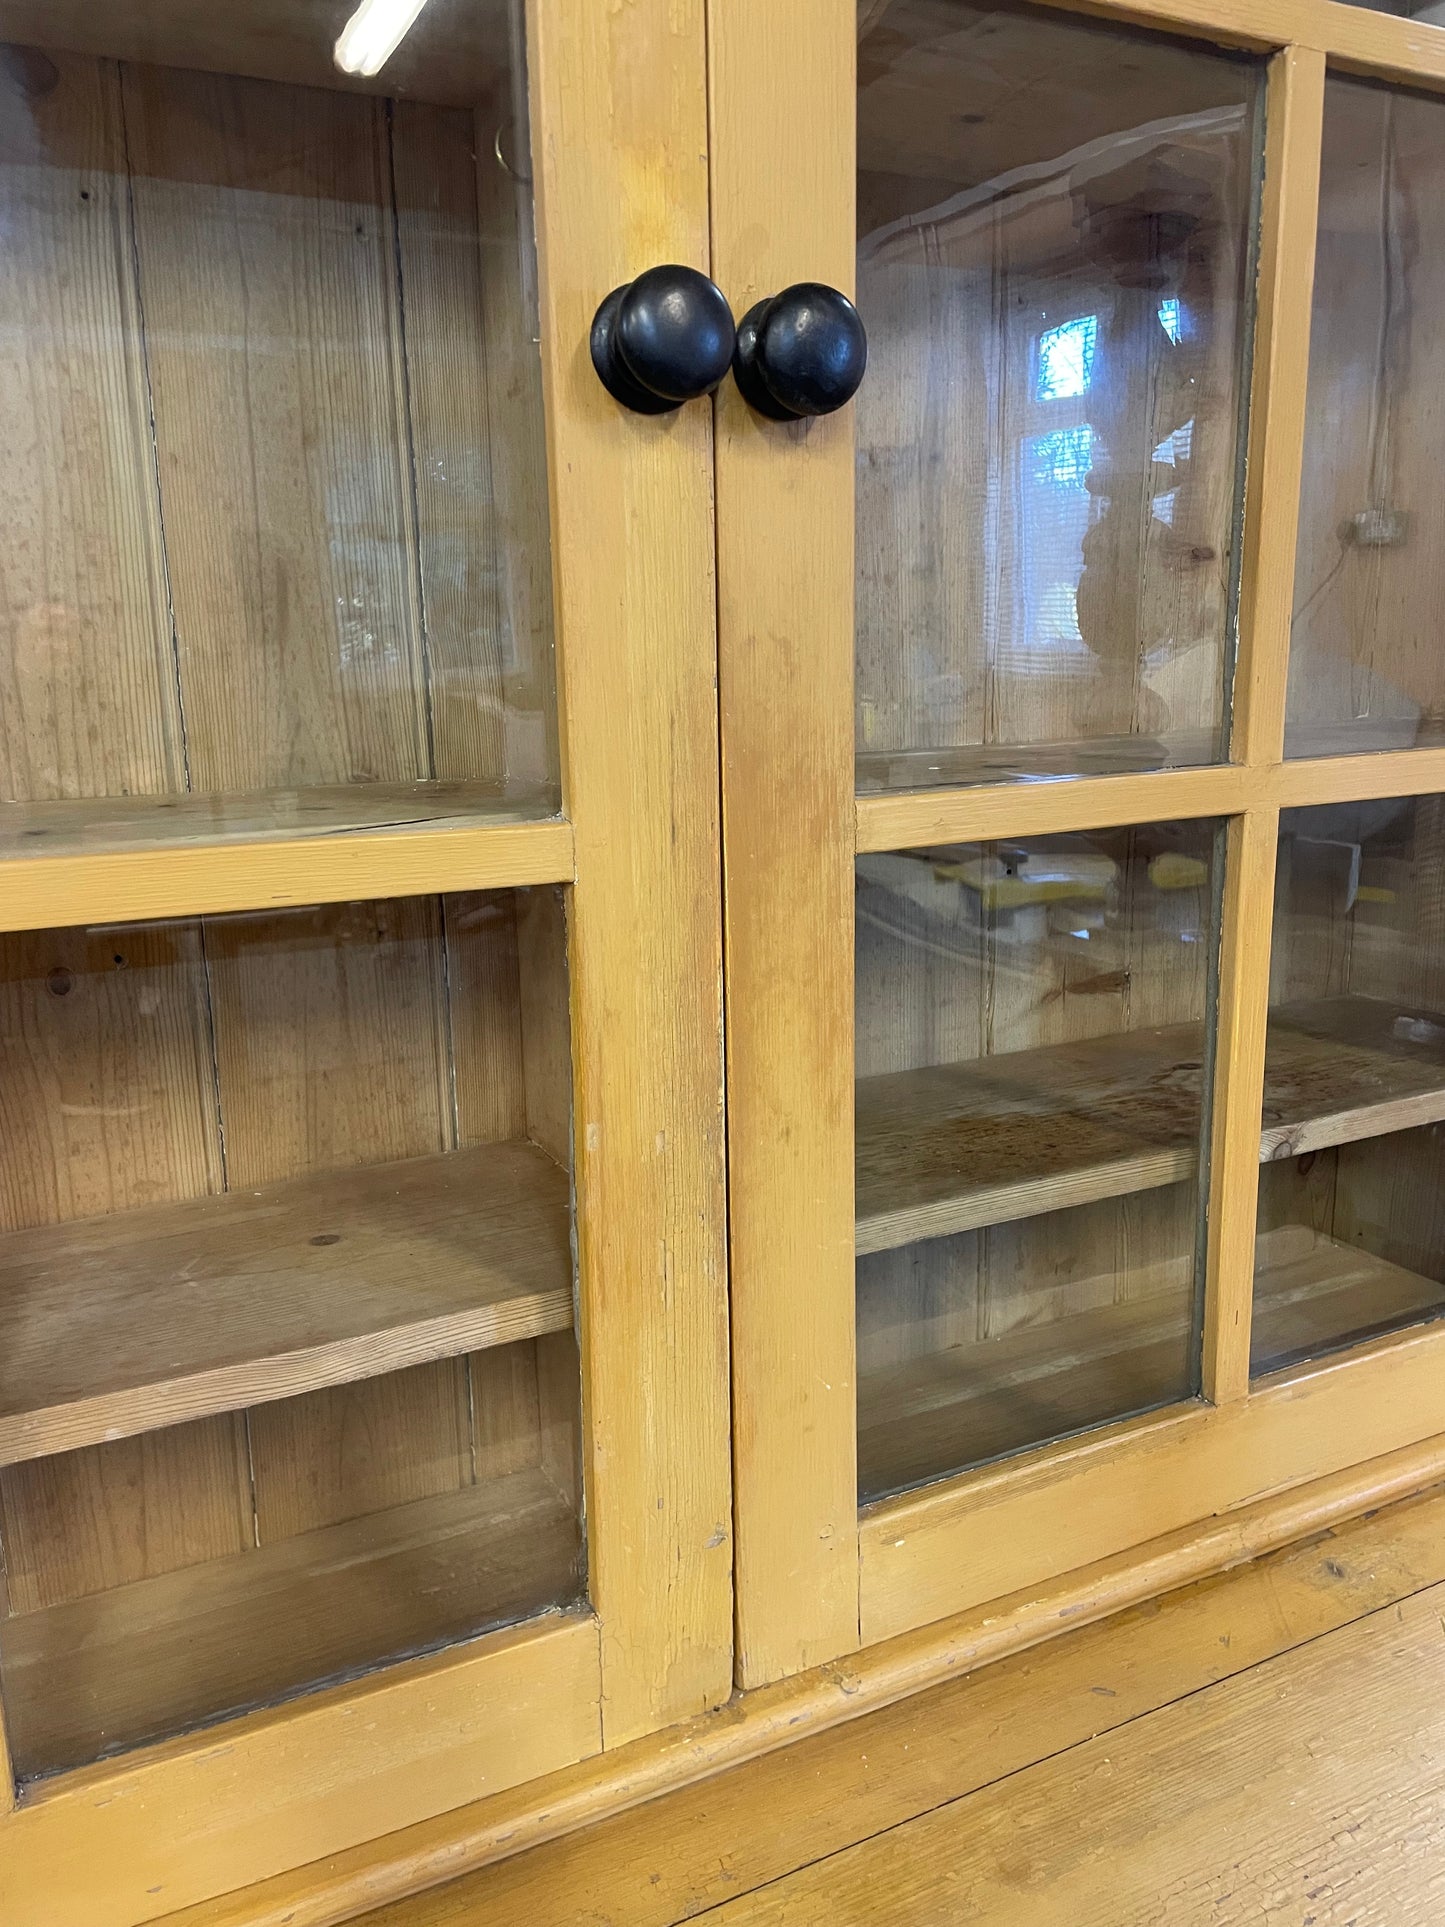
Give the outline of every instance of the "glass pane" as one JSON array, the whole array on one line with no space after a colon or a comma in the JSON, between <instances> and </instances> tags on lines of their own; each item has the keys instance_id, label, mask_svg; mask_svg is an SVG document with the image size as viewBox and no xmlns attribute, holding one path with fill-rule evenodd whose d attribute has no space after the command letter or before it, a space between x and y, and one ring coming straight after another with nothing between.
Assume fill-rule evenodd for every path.
<instances>
[{"instance_id":1,"label":"glass pane","mask_svg":"<svg viewBox=\"0 0 1445 1927\"><path fill-rule=\"evenodd\" d=\"M1440 0L1344 0L1344 4L1363 8L1417 21L1439 24L1445 24L1445 4Z\"/></svg>"},{"instance_id":2,"label":"glass pane","mask_svg":"<svg viewBox=\"0 0 1445 1927\"><path fill-rule=\"evenodd\" d=\"M1252 176L1260 137L1258 68L1251 62L1159 37L989 0L878 0L860 9L857 294L871 340L869 373L857 403L857 770L861 790L1208 763L1222 754L1234 587L1243 353L1254 225Z\"/></svg>"},{"instance_id":3,"label":"glass pane","mask_svg":"<svg viewBox=\"0 0 1445 1927\"><path fill-rule=\"evenodd\" d=\"M566 938L562 893L540 889L339 905L274 914L28 933L0 938L0 1676L12 1749L22 1777L54 1770L579 1596L578 1373L573 1324Z\"/></svg>"},{"instance_id":4,"label":"glass pane","mask_svg":"<svg viewBox=\"0 0 1445 1927\"><path fill-rule=\"evenodd\" d=\"M1299 809L1282 813L1272 955L1252 1364L1260 1373L1445 1311L1445 797L1430 796Z\"/></svg>"},{"instance_id":5,"label":"glass pane","mask_svg":"<svg viewBox=\"0 0 1445 1927\"><path fill-rule=\"evenodd\" d=\"M1445 552L1433 540L1442 441L1433 397L1441 266L1445 259L1445 102L1331 76L1327 88L1306 434L1287 710L1286 754L1302 756L1401 748L1445 741L1445 683L1436 636L1437 611L1445 586Z\"/></svg>"},{"instance_id":6,"label":"glass pane","mask_svg":"<svg viewBox=\"0 0 1445 1927\"><path fill-rule=\"evenodd\" d=\"M1189 1397L1197 1390L1197 1281L1207 1024L1216 958L1217 824L1192 822L861 857L857 864L857 1017L856 1170L860 1489L865 1500L1143 1409Z\"/></svg>"},{"instance_id":7,"label":"glass pane","mask_svg":"<svg viewBox=\"0 0 1445 1927\"><path fill-rule=\"evenodd\" d=\"M490 808L549 815L558 797L548 526L524 52L506 3L427 8L373 79L340 72L332 48L347 9L306 0L282 8L185 4L141 9L124 0L61 8L0 0L0 64L0 324L6 347L0 402L7 554L0 623L0 853L435 820Z\"/></svg>"}]
</instances>

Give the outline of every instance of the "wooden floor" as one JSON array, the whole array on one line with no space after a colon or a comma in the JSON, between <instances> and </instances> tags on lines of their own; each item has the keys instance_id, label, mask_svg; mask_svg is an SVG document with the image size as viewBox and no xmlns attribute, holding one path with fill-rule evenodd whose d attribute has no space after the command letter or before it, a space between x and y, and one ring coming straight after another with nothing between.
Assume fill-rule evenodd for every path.
<instances>
[{"instance_id":1,"label":"wooden floor","mask_svg":"<svg viewBox=\"0 0 1445 1927\"><path fill-rule=\"evenodd\" d=\"M368 1915L365 1927L661 1927L702 1918L720 1927L898 1922L918 1927L981 1921L1084 1927L1219 1927L1401 1927L1445 1923L1445 1489L1069 1636L444 1888Z\"/></svg>"}]
</instances>

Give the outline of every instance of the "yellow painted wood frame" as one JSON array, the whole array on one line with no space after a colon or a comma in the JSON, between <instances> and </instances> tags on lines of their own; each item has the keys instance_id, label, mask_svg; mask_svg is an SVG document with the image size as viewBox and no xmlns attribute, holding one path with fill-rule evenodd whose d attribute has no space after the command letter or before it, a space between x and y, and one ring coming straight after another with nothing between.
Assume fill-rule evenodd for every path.
<instances>
[{"instance_id":1,"label":"yellow painted wood frame","mask_svg":"<svg viewBox=\"0 0 1445 1927\"><path fill-rule=\"evenodd\" d=\"M606 291L659 260L708 266L708 171L703 0L642 0L620 11L560 0L528 0L565 819L528 824L502 812L450 826L0 861L0 928L19 929L504 885L568 882L575 1154L590 1608L531 1623L24 1789L17 1805L0 1743L0 1917L8 1927L129 1927L336 1852L716 1707L732 1690L731 1504L724 1211L721 923L711 420L703 407L654 420L622 412L595 381L585 349L592 312Z\"/></svg>"},{"instance_id":2,"label":"yellow painted wood frame","mask_svg":"<svg viewBox=\"0 0 1445 1927\"><path fill-rule=\"evenodd\" d=\"M1284 699L1302 457L1325 80L1329 68L1445 90L1445 30L1323 0L1045 0L1044 4L1255 52L1267 58L1266 125L1238 644L1228 762L1218 767L857 797L846 847L837 820L852 791L852 493L849 418L780 429L750 420L734 396L720 401L717 444L733 1253L739 1683L753 1687L1010 1591L1441 1430L1445 1333L1421 1330L1250 1388L1248 1370L1269 954L1257 935L1269 918L1280 809L1445 789L1445 752L1428 749L1283 762ZM860 852L1203 817L1228 821L1206 1259L1203 1401L1039 1451L868 1509L854 1530L853 1269L851 1260L852 858ZM773 287L814 276L851 290L854 253L855 9L801 0L782 17L755 0L735 0L710 12L714 257L739 310ZM843 1571L856 1554L856 1595Z\"/></svg>"}]
</instances>

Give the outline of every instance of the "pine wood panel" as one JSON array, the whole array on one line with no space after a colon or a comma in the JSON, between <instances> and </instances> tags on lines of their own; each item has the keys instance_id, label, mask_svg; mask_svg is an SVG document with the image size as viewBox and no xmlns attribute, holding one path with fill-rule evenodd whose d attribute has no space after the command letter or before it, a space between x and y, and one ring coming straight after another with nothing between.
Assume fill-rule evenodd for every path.
<instances>
[{"instance_id":1,"label":"pine wood panel","mask_svg":"<svg viewBox=\"0 0 1445 1927\"><path fill-rule=\"evenodd\" d=\"M0 1199L6 1231L190 1197L221 1188L221 1160L210 1066L209 1026L198 934L194 926L38 931L0 944L0 1036L3 1040L3 1073L0 1077Z\"/></svg>"},{"instance_id":2,"label":"pine wood panel","mask_svg":"<svg viewBox=\"0 0 1445 1927\"><path fill-rule=\"evenodd\" d=\"M1225 1919L1429 1921L1445 1906L1445 1867L1428 1848L1445 1820L1437 1763L1445 1729L1435 1684L1442 1678L1439 1625L1445 1590L1439 1584L1359 1620L1137 1718L1124 1730L1079 1736L1072 1747L851 1847L714 1910L720 1927L866 1920L880 1896L911 1927L950 1927L960 1919L960 1896L974 1916L1032 1925L1065 1920L1083 1927L1142 1927L1159 1919L1161 1903L1182 1927ZM1314 1584L1330 1590L1320 1567ZM1233 1626L1217 1636L1231 1645Z\"/></svg>"},{"instance_id":3,"label":"pine wood panel","mask_svg":"<svg viewBox=\"0 0 1445 1927\"><path fill-rule=\"evenodd\" d=\"M528 122L515 77L511 89L495 91L478 107L474 119L480 251L485 402L491 442L498 609L503 643L504 727L509 788L535 781L556 788L559 766L552 541L544 409L538 274L531 175L538 163L527 151ZM496 160L499 142L507 163Z\"/></svg>"},{"instance_id":4,"label":"pine wood panel","mask_svg":"<svg viewBox=\"0 0 1445 1927\"><path fill-rule=\"evenodd\" d=\"M852 1100L852 661L854 424L851 410L793 427L765 423L727 386L717 400L718 637L726 880L730 1261L734 1379L738 1680L752 1686L850 1650L857 1644L850 1136ZM714 273L738 311L804 277L849 290L854 285L855 49L851 28L825 0L794 4L787 19L787 59L779 59L777 10L753 0L710 14Z\"/></svg>"},{"instance_id":5,"label":"pine wood panel","mask_svg":"<svg viewBox=\"0 0 1445 1927\"><path fill-rule=\"evenodd\" d=\"M1272 1660L1445 1579L1441 1553L1442 1502L1438 1492L1168 1596L1162 1609L1151 1603L847 1724L542 1848L365 1915L365 1927L506 1927L519 1917L568 1919L583 1909L634 1927L671 1927L940 1807L997 1784L1106 1732L1126 1741L1132 1721ZM957 1832L960 1856L969 1852L966 1823ZM301 1910L295 1927L316 1927L313 1914Z\"/></svg>"},{"instance_id":6,"label":"pine wood panel","mask_svg":"<svg viewBox=\"0 0 1445 1927\"><path fill-rule=\"evenodd\" d=\"M1086 1629L1116 1614L1126 1661L1144 1663L1151 1637L1184 1620L1159 1609L1158 1595L1210 1578L1195 1596L1209 1602L1199 1649L1207 1679L1280 1649L1277 1642L1310 1637L1439 1578L1439 1511L1426 1500L1415 1528L1402 1524L1414 1506L1377 1511L1436 1485L1443 1463L1438 1440L1284 1498L1274 1494L1230 1518L1156 1542L1142 1553L1097 1563L1060 1586L1030 1590L977 1613L946 1620L859 1654L846 1668L831 1666L746 1696L724 1714L692 1723L682 1751L674 1733L559 1775L545 1807L527 1806L525 1792L456 1812L375 1845L178 1918L177 1927L333 1927L350 1913L451 1881L419 1906L461 1899L482 1909L493 1887L510 1902L509 1876L541 1876L537 1899L552 1898L552 1872L595 1874L597 1903L610 1905L615 1892L576 1834L583 1827L644 1809L637 1821L656 1820L665 1843L687 1857L693 1828L678 1816L703 1801L729 1835L720 1859L705 1835L703 1864L722 1897L748 1883L732 1853L758 1848L768 1860L791 1839L789 1827L739 1828L727 1789L769 1769L753 1765L779 1749L780 1814L812 1798L811 1743L839 1726L871 1795L908 1794L908 1755L928 1773L927 1748L904 1739L905 1758L880 1775L870 1737L883 1727L868 1716L939 1684L966 1679L968 1690L988 1695L990 1682L1009 1677L1047 1679L1055 1655L1088 1643ZM1051 1755L1052 1711L1067 1696L1061 1680L1058 1692L1027 1690L1017 1719L990 1697L963 1742L966 1765L986 1782L1029 1761L1033 1730ZM644 1888L642 1922L671 1899L668 1861L643 1850L620 1819L631 1853L627 1873ZM1076 1683L1082 1737L1100 1731L1113 1702L1095 1692L1101 1658L1092 1649ZM1254 1648L1231 1595L1255 1573L1265 1644ZM1131 1701L1128 1678L1113 1678L1122 1719L1133 1719L1146 1703ZM1342 1559L1333 1532L1381 1533ZM948 1723L929 1716L931 1697L913 1701L930 1732L942 1740ZM1225 1641L1209 1607L1222 1595L1225 1608ZM1281 1567L1301 1558L1299 1595ZM589 1840L606 1854L611 1828L596 1827ZM816 1825L826 1831L838 1815L832 1803ZM521 1850L557 1842L556 1853ZM458 1876L488 1868L476 1881Z\"/></svg>"},{"instance_id":7,"label":"pine wood panel","mask_svg":"<svg viewBox=\"0 0 1445 1927\"><path fill-rule=\"evenodd\" d=\"M287 1182L192 1203L81 1220L0 1239L0 1462L7 1463L380 1374L423 1361L571 1327L570 1202L565 1174L534 1147L498 1145L488 1149Z\"/></svg>"},{"instance_id":8,"label":"pine wood panel","mask_svg":"<svg viewBox=\"0 0 1445 1927\"><path fill-rule=\"evenodd\" d=\"M1192 1174L1197 1166L1204 1035L1200 1027L1188 1024L1155 1027L861 1079L857 1099L857 1248L860 1256L906 1243L1173 1183ZM1279 1005L1270 1011L1263 1102L1264 1129L1256 1134L1255 1162L1284 1158L1445 1119L1445 1030L1433 1031L1391 1001L1354 995Z\"/></svg>"},{"instance_id":9,"label":"pine wood panel","mask_svg":"<svg viewBox=\"0 0 1445 1927\"><path fill-rule=\"evenodd\" d=\"M400 780L429 775L405 425L399 393L399 340L385 120L378 104L340 94L135 66L124 73L137 247L191 786L201 790Z\"/></svg>"},{"instance_id":10,"label":"pine wood panel","mask_svg":"<svg viewBox=\"0 0 1445 1927\"><path fill-rule=\"evenodd\" d=\"M1137 1264L1130 1299L1115 1303L1107 1295L1086 1309L1065 1308L1050 1320L916 1356L903 1365L859 1377L860 1489L869 1498L1190 1395L1188 1343L1195 1319L1188 1257L1159 1264L1143 1277ZM1365 1251L1293 1226L1262 1237L1254 1286L1253 1346L1256 1369L1273 1369L1353 1338L1356 1342L1445 1311L1445 1289L1431 1280Z\"/></svg>"},{"instance_id":11,"label":"pine wood panel","mask_svg":"<svg viewBox=\"0 0 1445 1927\"><path fill-rule=\"evenodd\" d=\"M135 1762L84 1769L36 1792L0 1836L0 1875L16 1927L53 1927L57 1914L96 1927L127 1927L237 1889L276 1872L326 1858L466 1801L500 1794L597 1753L600 1744L598 1630L590 1614L563 1614L472 1641L460 1650L395 1665L368 1679L323 1690L286 1707L233 1721L224 1732L159 1746Z\"/></svg>"},{"instance_id":12,"label":"pine wood panel","mask_svg":"<svg viewBox=\"0 0 1445 1927\"><path fill-rule=\"evenodd\" d=\"M202 1196L222 1183L220 1142L210 1058L209 1019L196 927L44 931L8 940L0 952L3 1052L0 1104L5 1219L9 1230L62 1225L70 1219ZM31 1599L49 1602L242 1549L252 1543L250 1477L244 1429L219 1419L121 1445L103 1446L46 1466L0 1472L0 1494L12 1611Z\"/></svg>"},{"instance_id":13,"label":"pine wood panel","mask_svg":"<svg viewBox=\"0 0 1445 1927\"><path fill-rule=\"evenodd\" d=\"M0 604L0 795L12 800L163 791L178 785L183 762L145 371L140 345L119 71L112 63L26 55L17 50L0 75L0 209L7 239L0 323L13 347L0 378L0 430L7 452L0 501L7 533L5 584Z\"/></svg>"},{"instance_id":14,"label":"pine wood panel","mask_svg":"<svg viewBox=\"0 0 1445 1927\"><path fill-rule=\"evenodd\" d=\"M510 652L500 604L500 519L488 415L481 251L478 218L478 168L472 114L459 110L438 112L399 102L391 123L398 276L402 287L405 372L428 687L431 758L438 776L500 774L506 769L504 659Z\"/></svg>"},{"instance_id":15,"label":"pine wood panel","mask_svg":"<svg viewBox=\"0 0 1445 1927\"><path fill-rule=\"evenodd\" d=\"M132 920L282 907L449 889L460 880L473 888L569 881L574 871L573 832L566 822L528 822L467 819L441 829L406 829L404 833L350 834L350 806L341 805L319 834L273 840L181 843L158 853L129 847L96 854L33 855L0 864L0 930L22 930L110 918Z\"/></svg>"},{"instance_id":16,"label":"pine wood panel","mask_svg":"<svg viewBox=\"0 0 1445 1927\"><path fill-rule=\"evenodd\" d=\"M1098 1430L1074 1441L954 1479L871 1509L860 1526L864 1634L876 1639L1046 1580L1160 1533L1198 1531L1200 1518L1249 1503L1263 1491L1280 1493L1445 1431L1445 1404L1440 1395L1441 1327L1435 1323L1276 1374L1254 1386L1250 1398L1219 1406L1193 1405Z\"/></svg>"},{"instance_id":17,"label":"pine wood panel","mask_svg":"<svg viewBox=\"0 0 1445 1927\"><path fill-rule=\"evenodd\" d=\"M518 899L517 947L527 1134L566 1170L572 1166L572 1057L568 1016L567 933L565 908L560 892L538 890L525 893Z\"/></svg>"},{"instance_id":18,"label":"pine wood panel","mask_svg":"<svg viewBox=\"0 0 1445 1927\"><path fill-rule=\"evenodd\" d=\"M225 1133L228 1184L237 1190L313 1171L366 1165L442 1151L455 1141L440 904L428 898L290 912L282 917L219 919L207 928L207 956L215 1029L216 1074ZM472 1482L471 1455L462 1420L467 1401L465 1363L453 1358L354 1388L335 1388L252 1415L251 1441L259 1533L263 1539ZM411 1464L421 1485L396 1492Z\"/></svg>"},{"instance_id":19,"label":"pine wood panel","mask_svg":"<svg viewBox=\"0 0 1445 1927\"><path fill-rule=\"evenodd\" d=\"M255 1543L244 1419L225 1415L119 1442L9 1468L0 1487L0 1520L3 1524L9 1612L16 1614L36 1611L246 1551Z\"/></svg>"},{"instance_id":20,"label":"pine wood panel","mask_svg":"<svg viewBox=\"0 0 1445 1927\"><path fill-rule=\"evenodd\" d=\"M540 330L548 407L565 794L576 837L577 883L569 901L578 1244L590 1593L603 1628L604 1730L609 1746L727 1698L731 1685L732 1558L723 1138L716 617L710 411L695 406L658 419L626 414L601 388L582 348L601 294L659 260L707 265L708 152L702 0L645 0L617 11L532 0L528 10L542 266Z\"/></svg>"},{"instance_id":21,"label":"pine wood panel","mask_svg":"<svg viewBox=\"0 0 1445 1927\"><path fill-rule=\"evenodd\" d=\"M461 1493L451 1492L286 1540L278 1546L124 1585L53 1610L14 1616L0 1627L6 1669L8 1729L17 1766L25 1774L82 1764L97 1754L363 1666L563 1602L576 1593L577 1517L542 1476L533 1472Z\"/></svg>"}]
</instances>

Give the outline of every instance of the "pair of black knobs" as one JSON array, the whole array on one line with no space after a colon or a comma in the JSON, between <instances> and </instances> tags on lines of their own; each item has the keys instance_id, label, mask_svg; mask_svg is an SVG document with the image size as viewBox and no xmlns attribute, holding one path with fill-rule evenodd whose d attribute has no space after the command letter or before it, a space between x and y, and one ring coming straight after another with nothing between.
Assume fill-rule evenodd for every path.
<instances>
[{"instance_id":1,"label":"pair of black knobs","mask_svg":"<svg viewBox=\"0 0 1445 1927\"><path fill-rule=\"evenodd\" d=\"M592 364L610 395L635 413L662 414L717 388L731 365L739 391L754 410L771 420L786 421L827 414L847 404L859 387L866 367L867 339L855 306L842 293L821 283L799 283L753 305L735 329L727 299L711 279L691 268L671 265L652 268L606 297L593 320L590 341Z\"/></svg>"}]
</instances>

